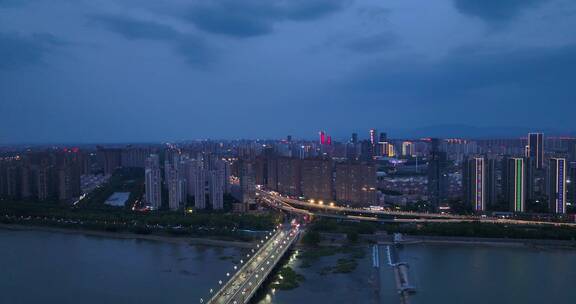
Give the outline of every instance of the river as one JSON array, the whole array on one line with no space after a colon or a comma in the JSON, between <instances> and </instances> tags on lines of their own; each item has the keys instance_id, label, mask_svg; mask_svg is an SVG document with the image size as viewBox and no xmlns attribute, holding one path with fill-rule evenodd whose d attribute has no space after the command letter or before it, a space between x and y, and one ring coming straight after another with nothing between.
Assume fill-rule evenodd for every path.
<instances>
[{"instance_id":1,"label":"river","mask_svg":"<svg viewBox=\"0 0 576 304\"><path fill-rule=\"evenodd\" d=\"M0 304L133 303L188 303L198 303L201 297L206 298L209 289L215 287L243 254L243 250L236 248L212 247L131 239L117 239L76 234L23 230L0 230ZM576 299L576 251L569 250L468 246L410 245L399 250L400 259L410 264L410 278L418 293L411 297L412 304L461 303L568 303ZM385 263L385 249L381 247L380 294L375 293L370 249L366 247L366 256L357 259L359 266L350 274L322 274L322 269L335 264L342 254L322 258L308 267L302 267L302 260L297 258L289 264L306 279L294 290L266 290L258 302L279 304L300 303L398 303L392 271Z\"/></svg>"}]
</instances>

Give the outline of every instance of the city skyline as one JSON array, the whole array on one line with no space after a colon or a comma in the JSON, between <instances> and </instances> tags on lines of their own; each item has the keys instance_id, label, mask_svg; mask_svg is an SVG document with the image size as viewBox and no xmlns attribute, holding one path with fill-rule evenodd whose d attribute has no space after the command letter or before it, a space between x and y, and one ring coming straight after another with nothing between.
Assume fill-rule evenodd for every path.
<instances>
[{"instance_id":1,"label":"city skyline","mask_svg":"<svg viewBox=\"0 0 576 304\"><path fill-rule=\"evenodd\" d=\"M575 39L566 33L576 25L571 15L576 4L563 0L521 1L500 1L446 0L422 3L399 1L342 0L276 1L201 1L190 4L184 1L141 1L117 0L104 2L80 1L5 1L0 1L0 143L124 142L172 141L206 137L217 138L276 138L289 134L300 138L324 129L336 138L347 136L349 125L361 130L373 127L388 130L393 137L418 136L429 128L437 133L428 136L450 137L479 134L506 136L538 130L548 134L574 134L572 114L576 109L570 81L574 76ZM279 116L288 120L285 124L277 123Z\"/></svg>"}]
</instances>

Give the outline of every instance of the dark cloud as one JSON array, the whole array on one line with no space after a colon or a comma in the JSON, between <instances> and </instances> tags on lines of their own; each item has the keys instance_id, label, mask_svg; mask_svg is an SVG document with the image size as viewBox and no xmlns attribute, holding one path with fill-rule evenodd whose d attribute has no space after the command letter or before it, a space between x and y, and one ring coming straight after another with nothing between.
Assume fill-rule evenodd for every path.
<instances>
[{"instance_id":1,"label":"dark cloud","mask_svg":"<svg viewBox=\"0 0 576 304\"><path fill-rule=\"evenodd\" d=\"M529 8L535 7L549 0L455 0L454 4L458 11L466 15L480 18L487 22L502 23L509 21L524 11Z\"/></svg>"},{"instance_id":2,"label":"dark cloud","mask_svg":"<svg viewBox=\"0 0 576 304\"><path fill-rule=\"evenodd\" d=\"M16 6L21 5L27 2L28 1L20 0L0 0L0 8L7 7L12 7Z\"/></svg>"},{"instance_id":3,"label":"dark cloud","mask_svg":"<svg viewBox=\"0 0 576 304\"><path fill-rule=\"evenodd\" d=\"M397 44L398 38L394 34L388 33L382 33L378 34L368 36L359 37L347 42L344 46L349 50L361 53L376 53L384 51Z\"/></svg>"},{"instance_id":4,"label":"dark cloud","mask_svg":"<svg viewBox=\"0 0 576 304\"><path fill-rule=\"evenodd\" d=\"M138 39L161 40L176 40L180 38L181 34L169 26L153 22L139 20L127 17L104 15L92 16L92 20L93 20L101 24L110 30L115 32L123 36L128 39Z\"/></svg>"},{"instance_id":5,"label":"dark cloud","mask_svg":"<svg viewBox=\"0 0 576 304\"><path fill-rule=\"evenodd\" d=\"M173 47L175 51L184 56L189 63L195 66L205 66L213 59L212 52L208 47L203 39L194 35L182 33L169 26L151 21L140 20L129 17L105 15L99 15L97 16L92 16L91 20L124 37L131 40L147 40L162 41L167 43Z\"/></svg>"},{"instance_id":6,"label":"dark cloud","mask_svg":"<svg viewBox=\"0 0 576 304\"><path fill-rule=\"evenodd\" d=\"M194 5L185 13L184 17L200 29L212 33L238 37L247 37L263 35L272 31L275 23L281 21L290 20L294 21L311 20L319 18L342 9L348 1L344 0L246 0L242 1L230 0L217 0L215 1L204 1Z\"/></svg>"},{"instance_id":7,"label":"dark cloud","mask_svg":"<svg viewBox=\"0 0 576 304\"><path fill-rule=\"evenodd\" d=\"M56 47L65 44L65 43L54 36L54 35L46 33L38 33L30 35L23 35L15 33L0 33L0 69L10 69L28 65L43 63L44 57Z\"/></svg>"},{"instance_id":8,"label":"dark cloud","mask_svg":"<svg viewBox=\"0 0 576 304\"><path fill-rule=\"evenodd\" d=\"M452 54L442 61L437 63L397 62L373 65L365 70L354 82L357 89L414 95L444 97L449 95L453 96L466 91L497 87L510 86L527 90L553 90L555 95L575 96L573 89L573 80L576 76L576 44L559 48L534 48L505 52L473 51L469 48L462 48Z\"/></svg>"}]
</instances>

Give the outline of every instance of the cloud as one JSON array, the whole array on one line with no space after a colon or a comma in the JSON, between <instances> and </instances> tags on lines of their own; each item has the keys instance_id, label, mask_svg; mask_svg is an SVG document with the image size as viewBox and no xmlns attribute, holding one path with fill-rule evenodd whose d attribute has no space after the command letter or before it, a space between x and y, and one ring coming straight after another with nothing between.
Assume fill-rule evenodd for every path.
<instances>
[{"instance_id":1,"label":"cloud","mask_svg":"<svg viewBox=\"0 0 576 304\"><path fill-rule=\"evenodd\" d=\"M356 38L352 40L345 43L344 47L352 51L362 53L376 53L384 51L397 44L398 40L397 36L393 34L389 33L380 33L378 34L372 35Z\"/></svg>"},{"instance_id":2,"label":"cloud","mask_svg":"<svg viewBox=\"0 0 576 304\"><path fill-rule=\"evenodd\" d=\"M454 52L444 60L436 63L419 62L415 60L409 61L399 61L373 64L365 69L355 76L353 81L355 89L422 96L446 97L469 91L498 87L515 87L524 90L539 90L552 92L556 95L573 96L573 80L576 76L576 45L570 45L559 48L535 48L523 49L505 52L492 52L485 50L470 50L473 48L462 48Z\"/></svg>"},{"instance_id":3,"label":"cloud","mask_svg":"<svg viewBox=\"0 0 576 304\"><path fill-rule=\"evenodd\" d=\"M549 0L455 0L454 4L457 10L463 14L479 18L487 22L500 24L508 22L523 12L524 10L535 7Z\"/></svg>"},{"instance_id":4,"label":"cloud","mask_svg":"<svg viewBox=\"0 0 576 304\"><path fill-rule=\"evenodd\" d=\"M53 35L46 33L37 33L29 35L24 35L16 33L0 33L0 69L11 69L23 66L43 63L45 56L58 46L64 45L65 43Z\"/></svg>"},{"instance_id":5,"label":"cloud","mask_svg":"<svg viewBox=\"0 0 576 304\"><path fill-rule=\"evenodd\" d=\"M174 40L180 38L180 33L175 30L171 27L161 24L153 22L134 19L133 18L108 15L98 15L91 18L103 25L110 30L115 32L123 36L128 39L138 39L161 40Z\"/></svg>"},{"instance_id":6,"label":"cloud","mask_svg":"<svg viewBox=\"0 0 576 304\"><path fill-rule=\"evenodd\" d=\"M151 21L144 20L140 20L130 17L111 15L98 15L90 17L91 19L109 30L118 34L129 40L143 40L162 41L167 43L172 46L175 51L186 58L187 62L195 66L206 66L212 59L212 53L202 38L194 35L180 32L169 26Z\"/></svg>"},{"instance_id":7,"label":"cloud","mask_svg":"<svg viewBox=\"0 0 576 304\"><path fill-rule=\"evenodd\" d=\"M26 3L28 1L20 0L0 0L0 8L7 7L13 7L21 5Z\"/></svg>"},{"instance_id":8,"label":"cloud","mask_svg":"<svg viewBox=\"0 0 576 304\"><path fill-rule=\"evenodd\" d=\"M212 33L236 37L250 37L263 35L272 32L276 22L289 20L296 21L314 20L335 12L343 8L348 1L344 0L245 0L241 1L233 0L214 0L212 1L203 1L190 7L184 15L184 18L192 23L201 30Z\"/></svg>"}]
</instances>

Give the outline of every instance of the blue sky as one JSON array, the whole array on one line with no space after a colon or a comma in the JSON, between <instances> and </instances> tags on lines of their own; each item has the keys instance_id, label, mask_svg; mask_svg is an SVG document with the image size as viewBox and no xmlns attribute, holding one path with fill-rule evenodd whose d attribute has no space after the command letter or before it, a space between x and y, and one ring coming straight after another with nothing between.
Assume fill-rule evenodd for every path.
<instances>
[{"instance_id":1,"label":"blue sky","mask_svg":"<svg viewBox=\"0 0 576 304\"><path fill-rule=\"evenodd\" d=\"M205 138L273 138L291 134L297 137L313 137L320 128L340 137L373 127L402 137L441 125L444 130L463 125L494 131L528 129L573 132L576 109L576 2L568 0L396 0L382 1L360 0L223 0L201 1L178 0L0 0L0 143L29 142L99 142L154 141Z\"/></svg>"}]
</instances>

